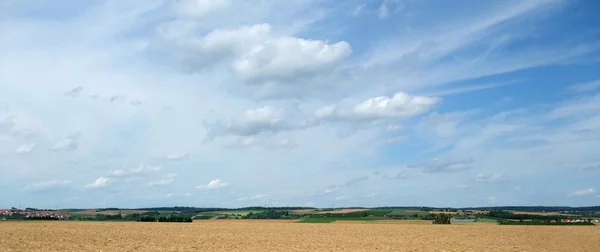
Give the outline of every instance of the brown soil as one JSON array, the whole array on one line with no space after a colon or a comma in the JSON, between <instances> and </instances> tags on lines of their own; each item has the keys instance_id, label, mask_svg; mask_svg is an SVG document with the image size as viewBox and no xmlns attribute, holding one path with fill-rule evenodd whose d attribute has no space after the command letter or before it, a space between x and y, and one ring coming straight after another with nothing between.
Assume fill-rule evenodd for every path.
<instances>
[{"instance_id":1,"label":"brown soil","mask_svg":"<svg viewBox=\"0 0 600 252\"><path fill-rule=\"evenodd\" d=\"M315 224L304 224L273 221L214 221L187 223L88 222L14 222L0 221L0 251L116 251L312 251L438 251L514 252L518 251L539 252L565 252L600 251L600 228L596 227L466 225L400 225L371 223Z\"/></svg>"}]
</instances>

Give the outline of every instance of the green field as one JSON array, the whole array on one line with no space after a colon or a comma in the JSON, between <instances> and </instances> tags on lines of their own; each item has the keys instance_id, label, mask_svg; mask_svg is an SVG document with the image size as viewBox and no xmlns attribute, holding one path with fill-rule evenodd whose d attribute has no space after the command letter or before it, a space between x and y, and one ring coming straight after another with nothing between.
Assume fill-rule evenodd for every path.
<instances>
[{"instance_id":1,"label":"green field","mask_svg":"<svg viewBox=\"0 0 600 252\"><path fill-rule=\"evenodd\" d=\"M389 216L413 216L416 214L419 216L424 216L429 214L429 212L425 211L410 211L406 209L402 209L400 210L395 210L387 214Z\"/></svg>"},{"instance_id":2,"label":"green field","mask_svg":"<svg viewBox=\"0 0 600 252\"><path fill-rule=\"evenodd\" d=\"M205 215L199 215L192 218L195 220L206 220L211 219L217 216L218 215L211 214L207 214Z\"/></svg>"},{"instance_id":3,"label":"green field","mask_svg":"<svg viewBox=\"0 0 600 252\"><path fill-rule=\"evenodd\" d=\"M497 220L488 218L479 218L475 221L477 222L490 223L497 223Z\"/></svg>"},{"instance_id":4,"label":"green field","mask_svg":"<svg viewBox=\"0 0 600 252\"><path fill-rule=\"evenodd\" d=\"M239 210L223 211L211 212L203 213L202 215L210 214L217 215L246 215L250 213L250 212L255 213L265 212L264 211L264 210L257 209L255 210Z\"/></svg>"},{"instance_id":5,"label":"green field","mask_svg":"<svg viewBox=\"0 0 600 252\"><path fill-rule=\"evenodd\" d=\"M365 211L369 216L380 216L382 217L393 212L395 210L383 209L373 209Z\"/></svg>"}]
</instances>

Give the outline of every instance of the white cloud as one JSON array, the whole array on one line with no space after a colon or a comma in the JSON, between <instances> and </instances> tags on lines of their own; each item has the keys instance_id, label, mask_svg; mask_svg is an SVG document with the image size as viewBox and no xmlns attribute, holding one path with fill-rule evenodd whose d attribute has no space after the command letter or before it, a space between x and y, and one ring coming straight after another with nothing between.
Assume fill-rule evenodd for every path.
<instances>
[{"instance_id":1,"label":"white cloud","mask_svg":"<svg viewBox=\"0 0 600 252\"><path fill-rule=\"evenodd\" d=\"M84 187L88 188L92 188L92 189L105 187L107 184L109 180L109 178L105 177L100 177L96 179L96 180L89 184Z\"/></svg>"},{"instance_id":2,"label":"white cloud","mask_svg":"<svg viewBox=\"0 0 600 252\"><path fill-rule=\"evenodd\" d=\"M186 204L185 191L197 185L197 180L224 177L235 186L202 195L205 205L233 207L247 203L234 200L241 195L268 195L259 201L297 206L309 202L326 207L337 195L353 195L355 190L364 190L351 204L388 204L443 205L469 206L486 203L486 195L497 195L507 204L514 201L533 202L533 196L512 189L515 185L484 186L477 183L476 174L485 174L479 181L494 180L494 174L518 174L517 182L527 184L527 190L569 192L573 183L592 186L600 137L600 100L593 85L571 85L531 68L553 65L552 72L575 82L588 83L597 78L585 70L597 68L598 35L570 19L557 26L556 17L571 15L570 0L535 1L501 0L458 2L446 5L440 16L439 5L414 1L339 2L316 0L288 1L216 1L112 0L80 1L74 5L67 1L17 1L0 11L0 154L2 158L0 184L5 195L0 207L34 202L36 206L54 207L53 198L31 192L23 197L15 191L58 174L61 180L84 182L101 177L109 190L102 192L68 190L79 199L73 207L146 207L159 204ZM592 204L595 197L563 197L536 195L535 203ZM434 197L457 184L469 184L490 194L475 196L459 193L446 198ZM36 143L32 158L14 153L23 143ZM538 182L549 174L561 174L561 180L549 185ZM537 83L548 82L573 90L542 89ZM594 20L593 16L579 12L578 23ZM136 168L135 164L157 164L165 169ZM373 21L380 24L370 30L359 24ZM388 16L376 22L382 4ZM175 178L164 174L174 171L186 175ZM382 196L376 199L361 196L372 192ZM111 197L104 193L132 195L128 197ZM187 152L189 159L177 163ZM525 86L533 92L518 92ZM347 17L354 10L362 14ZM418 164L413 170L404 164ZM373 169L381 169L382 173L374 175Z\"/></svg>"},{"instance_id":3,"label":"white cloud","mask_svg":"<svg viewBox=\"0 0 600 252\"><path fill-rule=\"evenodd\" d=\"M208 184L204 185L200 185L196 186L197 189L206 190L212 190L224 188L229 186L229 184L225 182L224 182L217 178L218 179L211 180Z\"/></svg>"},{"instance_id":4,"label":"white cloud","mask_svg":"<svg viewBox=\"0 0 600 252\"><path fill-rule=\"evenodd\" d=\"M335 200L340 201L348 199L346 198L348 197L341 195L343 196L339 196L335 198Z\"/></svg>"},{"instance_id":5,"label":"white cloud","mask_svg":"<svg viewBox=\"0 0 600 252\"><path fill-rule=\"evenodd\" d=\"M231 0L178 0L174 2L174 9L178 17L192 19L198 19L203 18L208 15L213 14L225 9L231 5Z\"/></svg>"},{"instance_id":6,"label":"white cloud","mask_svg":"<svg viewBox=\"0 0 600 252\"><path fill-rule=\"evenodd\" d=\"M338 105L331 105L322 107L315 112L315 118L320 119L344 120L353 121L370 121L382 119L386 119L399 118L403 119L422 114L431 110L440 100L434 97L412 96L402 92L399 92L390 97L381 96L368 99L358 103L344 102Z\"/></svg>"},{"instance_id":7,"label":"white cloud","mask_svg":"<svg viewBox=\"0 0 600 252\"><path fill-rule=\"evenodd\" d=\"M505 176L501 174L479 174L478 176L477 174L476 180L480 182L493 183L498 183L503 182L507 180L506 176Z\"/></svg>"},{"instance_id":8,"label":"white cloud","mask_svg":"<svg viewBox=\"0 0 600 252\"><path fill-rule=\"evenodd\" d=\"M473 161L472 159L458 160L442 160L437 158L433 160L434 161L407 165L409 168L413 168L420 169L427 173L438 173L457 172L471 169Z\"/></svg>"},{"instance_id":9,"label":"white cloud","mask_svg":"<svg viewBox=\"0 0 600 252\"><path fill-rule=\"evenodd\" d=\"M387 126L386 130L391 132L396 131L403 129L403 126L398 124L391 124Z\"/></svg>"},{"instance_id":10,"label":"white cloud","mask_svg":"<svg viewBox=\"0 0 600 252\"><path fill-rule=\"evenodd\" d=\"M56 151L72 151L78 148L79 145L77 136L72 136L74 137L69 137L59 141L52 146L51 150Z\"/></svg>"},{"instance_id":11,"label":"white cloud","mask_svg":"<svg viewBox=\"0 0 600 252\"><path fill-rule=\"evenodd\" d=\"M378 17L381 19L385 18L389 16L389 9L387 5L386 1L383 1L380 6L378 10Z\"/></svg>"},{"instance_id":12,"label":"white cloud","mask_svg":"<svg viewBox=\"0 0 600 252\"><path fill-rule=\"evenodd\" d=\"M291 81L298 78L317 75L330 70L351 54L352 51L349 44L343 41L331 44L325 41L313 40L308 40L292 37L281 37L266 42L262 45L253 48L244 54L233 63L233 67L238 77L244 80L253 82L286 81Z\"/></svg>"},{"instance_id":13,"label":"white cloud","mask_svg":"<svg viewBox=\"0 0 600 252\"><path fill-rule=\"evenodd\" d=\"M29 144L24 144L18 147L15 151L18 154L25 154L29 153L33 151L36 145L35 143L27 143Z\"/></svg>"},{"instance_id":14,"label":"white cloud","mask_svg":"<svg viewBox=\"0 0 600 252\"><path fill-rule=\"evenodd\" d=\"M312 122L305 120L293 120L286 117L286 111L268 105L260 108L246 110L241 118L224 121L219 121L211 125L211 130L209 133L209 138L221 135L232 135L248 137L257 135L274 133L282 131L286 131L310 127L314 125ZM247 140L254 139L252 138L246 138Z\"/></svg>"},{"instance_id":15,"label":"white cloud","mask_svg":"<svg viewBox=\"0 0 600 252\"><path fill-rule=\"evenodd\" d=\"M160 180L152 181L148 182L148 186L162 186L169 185L175 180L173 179L164 179Z\"/></svg>"},{"instance_id":16,"label":"white cloud","mask_svg":"<svg viewBox=\"0 0 600 252\"><path fill-rule=\"evenodd\" d=\"M366 12L366 8L367 6L366 4L363 4L356 6L353 10L348 13L348 15L353 16L355 17L360 15Z\"/></svg>"},{"instance_id":17,"label":"white cloud","mask_svg":"<svg viewBox=\"0 0 600 252\"><path fill-rule=\"evenodd\" d=\"M278 35L273 33L271 25L266 23L240 26L236 28L224 29L215 29L202 37L195 37L194 33L198 28L198 24L178 20L162 26L159 30L159 35L163 40L166 48L173 48L176 55L187 64L188 69L195 71L201 71L225 62L230 62L229 68L239 80L254 89L256 95L265 98L281 95L290 95L288 88L294 88L294 85L307 85L311 80L323 75L327 75L352 53L350 45L344 41L332 43L321 40L308 40L292 36Z\"/></svg>"},{"instance_id":18,"label":"white cloud","mask_svg":"<svg viewBox=\"0 0 600 252\"><path fill-rule=\"evenodd\" d=\"M582 83L572 85L567 88L568 91L574 93L588 92L593 91L597 89L600 89L600 80L597 80L593 81Z\"/></svg>"},{"instance_id":19,"label":"white cloud","mask_svg":"<svg viewBox=\"0 0 600 252\"><path fill-rule=\"evenodd\" d=\"M573 192L567 195L570 196L583 196L594 195L596 194L596 190L593 188L587 188L589 189L584 189Z\"/></svg>"},{"instance_id":20,"label":"white cloud","mask_svg":"<svg viewBox=\"0 0 600 252\"><path fill-rule=\"evenodd\" d=\"M109 176L116 177L120 177L135 176L147 174L156 172L161 170L161 167L156 166L140 165L135 168L127 169L122 169L114 170L109 173Z\"/></svg>"},{"instance_id":21,"label":"white cloud","mask_svg":"<svg viewBox=\"0 0 600 252\"><path fill-rule=\"evenodd\" d=\"M77 87L76 87L65 93L65 95L73 97L77 97L80 96L81 92L83 91L83 87L79 86Z\"/></svg>"}]
</instances>

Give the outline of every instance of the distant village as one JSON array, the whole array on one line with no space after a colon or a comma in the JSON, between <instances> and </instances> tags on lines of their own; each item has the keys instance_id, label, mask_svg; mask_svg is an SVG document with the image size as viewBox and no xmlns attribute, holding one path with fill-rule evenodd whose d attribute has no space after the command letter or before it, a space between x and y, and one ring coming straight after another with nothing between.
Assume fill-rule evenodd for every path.
<instances>
[{"instance_id":1,"label":"distant village","mask_svg":"<svg viewBox=\"0 0 600 252\"><path fill-rule=\"evenodd\" d=\"M25 209L27 210L18 209L14 208L9 210L0 210L0 219L42 219L46 218L51 219L65 220L71 218L71 215L63 213L58 213L49 211L31 210Z\"/></svg>"}]
</instances>

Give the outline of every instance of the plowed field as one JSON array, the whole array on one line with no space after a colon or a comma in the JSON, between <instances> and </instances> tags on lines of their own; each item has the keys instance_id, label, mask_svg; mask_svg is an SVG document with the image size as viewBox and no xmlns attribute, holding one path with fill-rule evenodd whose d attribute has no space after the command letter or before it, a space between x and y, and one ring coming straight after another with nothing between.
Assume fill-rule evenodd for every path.
<instances>
[{"instance_id":1,"label":"plowed field","mask_svg":"<svg viewBox=\"0 0 600 252\"><path fill-rule=\"evenodd\" d=\"M0 221L0 251L127 251L370 251L474 251L478 252L499 251L505 252L514 251L551 251L570 252L585 251L596 252L600 251L600 227L503 226L491 225L420 225L387 223L351 222L324 224L302 224L289 222L267 221L216 221L199 221L192 223L83 222L18 222Z\"/></svg>"}]
</instances>

